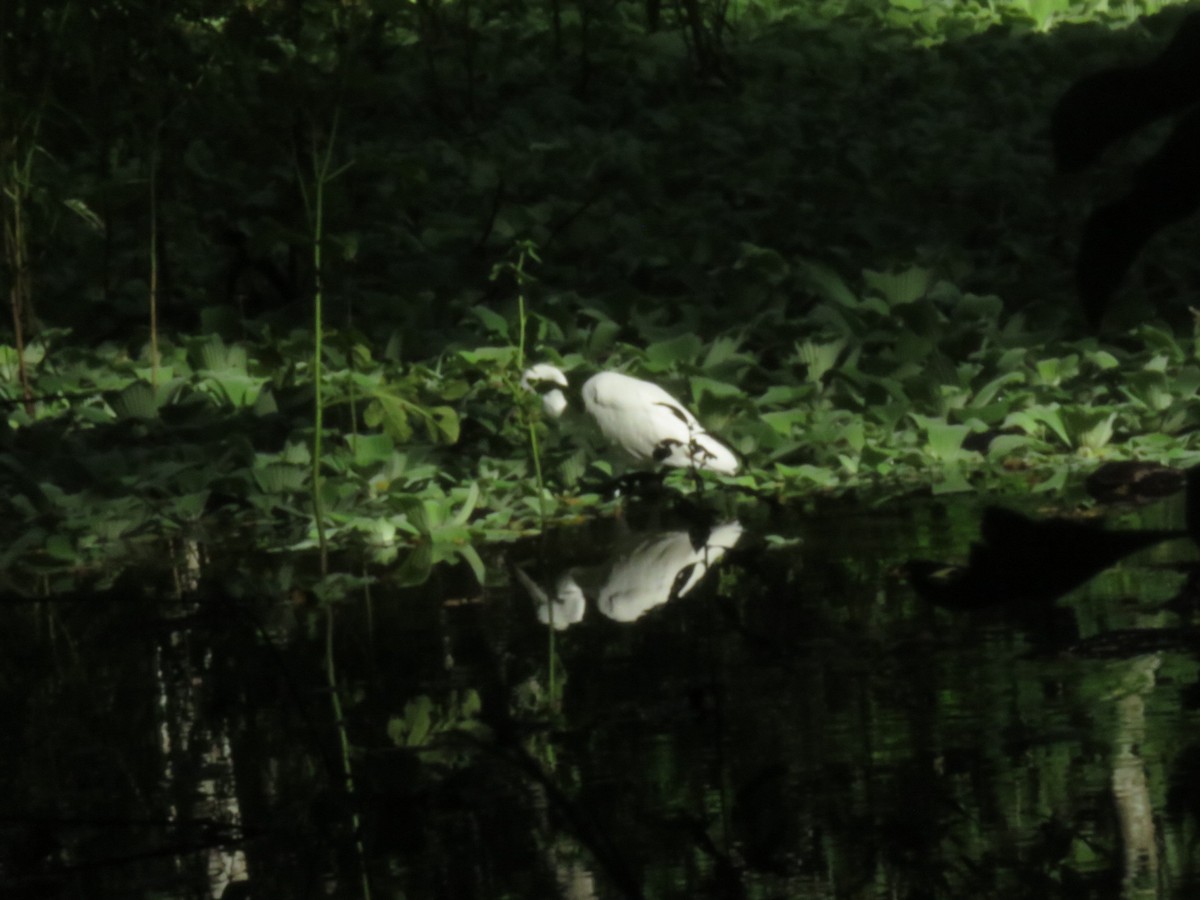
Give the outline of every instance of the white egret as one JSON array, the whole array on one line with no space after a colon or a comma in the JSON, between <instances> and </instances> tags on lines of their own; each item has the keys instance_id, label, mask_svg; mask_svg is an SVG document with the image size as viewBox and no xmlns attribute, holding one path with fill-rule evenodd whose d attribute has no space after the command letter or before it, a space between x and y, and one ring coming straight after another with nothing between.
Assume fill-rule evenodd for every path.
<instances>
[{"instance_id":1,"label":"white egret","mask_svg":"<svg viewBox=\"0 0 1200 900\"><path fill-rule=\"evenodd\" d=\"M658 385L617 372L600 372L583 383L581 394L584 408L607 440L616 445L639 464L657 464L733 475L741 466L734 452L707 432L691 412ZM526 389L541 393L544 412L551 417L560 417L568 406L565 390L569 385L565 373L553 365L542 363L525 370L521 383Z\"/></svg>"}]
</instances>

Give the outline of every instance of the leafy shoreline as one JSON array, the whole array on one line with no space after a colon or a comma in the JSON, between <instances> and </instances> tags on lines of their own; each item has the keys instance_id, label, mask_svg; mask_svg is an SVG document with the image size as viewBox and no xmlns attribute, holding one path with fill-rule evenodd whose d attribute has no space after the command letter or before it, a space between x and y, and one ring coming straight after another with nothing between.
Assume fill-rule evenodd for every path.
<instances>
[{"instance_id":1,"label":"leafy shoreline","mask_svg":"<svg viewBox=\"0 0 1200 900\"><path fill-rule=\"evenodd\" d=\"M1184 469L1200 460L1199 366L1194 343L1150 324L1131 332L1124 348L1106 348L1094 339L1048 342L1039 352L1026 346L1027 331L992 298L961 296L945 282L930 284L926 272L913 270L893 276L868 273L872 288L860 299L827 271L819 273L829 298L795 327L792 351L768 371L729 334L707 345L691 335L648 341L642 350L616 340L617 324L598 318L577 352L553 357L571 367L587 356L615 360L676 390L749 461L747 472L713 485L735 504L803 504L808 495L848 493L877 501L911 493L1058 494L1103 460L1140 458ZM89 400L45 404L33 422L15 409L5 443L5 493L8 503L5 568L34 560L79 561L121 536L204 532L207 519L234 530L265 528L265 537L302 549L313 541L307 418L311 399L294 385L304 377L303 339L290 341L295 357L280 365L281 342L230 345L215 336L162 347L159 388L151 388L147 367L111 348L75 358L56 352L31 365L40 394L89 395ZM431 562L464 557L483 579L483 567L472 545L508 540L537 531L544 510L548 524L613 510L613 503L584 488L612 477L616 458L586 431L544 422L517 384L516 348L497 345L448 353L432 367L373 360L366 345L353 343L344 354L350 374L331 377L324 492L332 546L365 550L377 563L396 559L402 548L427 547ZM530 418L538 430L548 489L542 507L533 478L526 429ZM752 324L781 338L788 321ZM677 472L667 482L686 492L687 477ZM586 343L604 333L615 337L606 347ZM535 326L551 333L554 322L535 316ZM354 434L356 416L376 426Z\"/></svg>"}]
</instances>

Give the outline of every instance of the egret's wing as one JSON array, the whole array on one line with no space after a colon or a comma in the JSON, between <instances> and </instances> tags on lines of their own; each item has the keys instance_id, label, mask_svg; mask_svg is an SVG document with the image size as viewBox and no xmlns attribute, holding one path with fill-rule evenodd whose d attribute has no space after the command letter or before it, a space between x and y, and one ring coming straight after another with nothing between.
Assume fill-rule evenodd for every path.
<instances>
[{"instance_id":1,"label":"egret's wing","mask_svg":"<svg viewBox=\"0 0 1200 900\"><path fill-rule=\"evenodd\" d=\"M651 609L667 602L679 572L694 561L695 554L686 531L651 534L630 551L614 561L608 576L597 592L597 607L603 615L620 622L634 621Z\"/></svg>"},{"instance_id":2,"label":"egret's wing","mask_svg":"<svg viewBox=\"0 0 1200 900\"><path fill-rule=\"evenodd\" d=\"M734 475L740 467L739 459L729 448L706 431L689 411L673 401L663 404L684 426L685 430L665 438L656 447L654 456L665 464L678 467L709 469L724 474Z\"/></svg>"},{"instance_id":3,"label":"egret's wing","mask_svg":"<svg viewBox=\"0 0 1200 900\"><path fill-rule=\"evenodd\" d=\"M585 384L583 394L585 406L607 438L641 463L654 461L677 467L699 467L729 474L735 473L739 466L736 455L704 430L693 414L658 385L619 373L607 372L596 375Z\"/></svg>"},{"instance_id":4,"label":"egret's wing","mask_svg":"<svg viewBox=\"0 0 1200 900\"><path fill-rule=\"evenodd\" d=\"M712 529L703 545L695 549L695 564L686 581L678 586L677 593L679 597L683 597L696 586L710 568L714 566L722 559L726 552L734 547L740 539L743 529L740 523L735 521L721 524Z\"/></svg>"}]
</instances>

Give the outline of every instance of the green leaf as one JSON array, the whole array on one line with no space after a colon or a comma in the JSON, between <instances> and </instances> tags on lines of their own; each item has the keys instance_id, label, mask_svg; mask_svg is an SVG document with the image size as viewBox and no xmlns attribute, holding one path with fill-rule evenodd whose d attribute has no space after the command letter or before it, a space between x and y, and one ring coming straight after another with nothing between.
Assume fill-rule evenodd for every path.
<instances>
[{"instance_id":1,"label":"green leaf","mask_svg":"<svg viewBox=\"0 0 1200 900\"><path fill-rule=\"evenodd\" d=\"M738 356L738 350L742 343L740 339L726 336L719 336L711 344L702 364L703 369L711 369L719 367L732 360L736 360Z\"/></svg>"},{"instance_id":2,"label":"green leaf","mask_svg":"<svg viewBox=\"0 0 1200 900\"><path fill-rule=\"evenodd\" d=\"M463 692L459 706L461 715L466 718L471 718L478 717L482 712L482 703L480 695L476 689L468 688Z\"/></svg>"},{"instance_id":3,"label":"green leaf","mask_svg":"<svg viewBox=\"0 0 1200 900\"><path fill-rule=\"evenodd\" d=\"M1142 371L1133 373L1125 377L1125 383L1121 390L1123 394L1136 402L1143 404L1152 411L1161 412L1169 408L1174 402L1175 392L1167 376L1162 372L1148 368Z\"/></svg>"},{"instance_id":4,"label":"green leaf","mask_svg":"<svg viewBox=\"0 0 1200 900\"><path fill-rule=\"evenodd\" d=\"M480 495L479 485L477 481L471 481L468 486L467 495L461 507L454 514L450 520L457 525L465 525L469 520L478 502Z\"/></svg>"},{"instance_id":5,"label":"green leaf","mask_svg":"<svg viewBox=\"0 0 1200 900\"><path fill-rule=\"evenodd\" d=\"M44 549L47 555L56 560L73 563L78 561L79 555L75 545L64 535L55 532L48 537Z\"/></svg>"},{"instance_id":6,"label":"green leaf","mask_svg":"<svg viewBox=\"0 0 1200 900\"><path fill-rule=\"evenodd\" d=\"M116 395L109 398L109 403L120 420L137 419L145 420L157 418L160 404L155 390L148 381L133 381Z\"/></svg>"},{"instance_id":7,"label":"green leaf","mask_svg":"<svg viewBox=\"0 0 1200 900\"><path fill-rule=\"evenodd\" d=\"M230 405L238 408L254 405L257 400L259 391L267 379L249 375L243 370L234 368L210 372L206 382L217 388L220 398Z\"/></svg>"},{"instance_id":8,"label":"green leaf","mask_svg":"<svg viewBox=\"0 0 1200 900\"><path fill-rule=\"evenodd\" d=\"M924 430L927 438L926 449L930 456L937 460L947 462L960 459L965 455L973 455L968 451L962 451L962 443L972 430L968 425L951 424L940 418L931 418L913 414L913 417Z\"/></svg>"},{"instance_id":9,"label":"green leaf","mask_svg":"<svg viewBox=\"0 0 1200 900\"><path fill-rule=\"evenodd\" d=\"M478 553L470 543L456 546L456 551L470 567L480 585L485 584L486 578L486 568L481 558Z\"/></svg>"},{"instance_id":10,"label":"green leaf","mask_svg":"<svg viewBox=\"0 0 1200 900\"><path fill-rule=\"evenodd\" d=\"M396 504L406 518L419 533L426 536L430 535L433 524L427 511L425 503L417 497L408 496L397 498Z\"/></svg>"},{"instance_id":11,"label":"green leaf","mask_svg":"<svg viewBox=\"0 0 1200 900\"><path fill-rule=\"evenodd\" d=\"M1100 449L1111 440L1116 415L1106 410L1082 407L1064 411L1063 418L1064 425L1071 436L1073 446L1093 450Z\"/></svg>"},{"instance_id":12,"label":"green leaf","mask_svg":"<svg viewBox=\"0 0 1200 900\"><path fill-rule=\"evenodd\" d=\"M78 216L96 233L103 233L105 229L103 220L88 206L84 200L77 198L70 198L63 201L64 205Z\"/></svg>"},{"instance_id":13,"label":"green leaf","mask_svg":"<svg viewBox=\"0 0 1200 900\"><path fill-rule=\"evenodd\" d=\"M693 334L684 334L672 339L658 342L647 347L645 351L646 367L652 371L662 371L673 368L677 364L681 362L691 362L699 356L703 346L700 338Z\"/></svg>"},{"instance_id":14,"label":"green leaf","mask_svg":"<svg viewBox=\"0 0 1200 900\"><path fill-rule=\"evenodd\" d=\"M856 452L861 452L866 443L866 435L864 426L860 420L856 420L842 426L840 430L840 438L844 441Z\"/></svg>"},{"instance_id":15,"label":"green leaf","mask_svg":"<svg viewBox=\"0 0 1200 900\"><path fill-rule=\"evenodd\" d=\"M795 348L797 362L806 366L806 380L814 384L820 382L823 376L835 366L840 355L845 346L845 341L841 340L828 343L819 343L809 340L801 344L797 344Z\"/></svg>"},{"instance_id":16,"label":"green leaf","mask_svg":"<svg viewBox=\"0 0 1200 900\"><path fill-rule=\"evenodd\" d=\"M594 357L599 356L609 351L614 344L621 331L621 326L610 319L604 318L598 320L589 333L586 346L588 355Z\"/></svg>"},{"instance_id":17,"label":"green leaf","mask_svg":"<svg viewBox=\"0 0 1200 900\"><path fill-rule=\"evenodd\" d=\"M796 466L791 466L780 463L775 463L775 470L779 477L785 480L812 484L821 487L835 487L838 482L837 476L832 472L824 468L808 464Z\"/></svg>"},{"instance_id":18,"label":"green leaf","mask_svg":"<svg viewBox=\"0 0 1200 900\"><path fill-rule=\"evenodd\" d=\"M783 255L774 249L759 247L751 243L743 242L740 246L740 254L733 267L735 271L746 270L758 273L768 284L782 284L789 274L789 267Z\"/></svg>"},{"instance_id":19,"label":"green leaf","mask_svg":"<svg viewBox=\"0 0 1200 900\"><path fill-rule=\"evenodd\" d=\"M446 444L455 444L460 438L460 422L457 412L449 406L435 406L428 410L433 426L432 438Z\"/></svg>"},{"instance_id":20,"label":"green leaf","mask_svg":"<svg viewBox=\"0 0 1200 900\"><path fill-rule=\"evenodd\" d=\"M1019 427L1028 434L1035 435L1040 432L1042 426L1049 427L1060 439L1065 446L1071 447L1072 443L1057 407L1041 406L1034 406L1024 410L1015 411L1006 416L1002 428Z\"/></svg>"},{"instance_id":21,"label":"green leaf","mask_svg":"<svg viewBox=\"0 0 1200 900\"><path fill-rule=\"evenodd\" d=\"M406 704L401 728L399 732L402 736L401 742L404 746L413 747L421 746L427 742L432 731L434 706L431 698L427 695L421 695Z\"/></svg>"},{"instance_id":22,"label":"green leaf","mask_svg":"<svg viewBox=\"0 0 1200 900\"><path fill-rule=\"evenodd\" d=\"M256 465L252 471L255 482L263 493L277 495L300 491L306 488L308 481L308 469L304 467L282 462L271 462L264 465Z\"/></svg>"},{"instance_id":23,"label":"green leaf","mask_svg":"<svg viewBox=\"0 0 1200 900\"><path fill-rule=\"evenodd\" d=\"M1086 353L1085 358L1102 371L1106 371L1118 367L1120 364L1116 357L1110 352L1103 350L1094 350Z\"/></svg>"},{"instance_id":24,"label":"green leaf","mask_svg":"<svg viewBox=\"0 0 1200 900\"><path fill-rule=\"evenodd\" d=\"M409 403L397 396L381 390L375 393L372 399L364 411L364 422L371 427L381 427L398 444L407 443L412 437L413 431L409 419Z\"/></svg>"},{"instance_id":25,"label":"green leaf","mask_svg":"<svg viewBox=\"0 0 1200 900\"><path fill-rule=\"evenodd\" d=\"M505 340L510 340L508 321L502 316L487 307L476 305L470 310L482 323L486 331Z\"/></svg>"},{"instance_id":26,"label":"green leaf","mask_svg":"<svg viewBox=\"0 0 1200 900\"><path fill-rule=\"evenodd\" d=\"M419 544L406 556L401 564L393 570L389 581L400 587L406 587L417 586L425 583L431 574L433 563L433 556L432 545L426 541Z\"/></svg>"},{"instance_id":27,"label":"green leaf","mask_svg":"<svg viewBox=\"0 0 1200 900\"><path fill-rule=\"evenodd\" d=\"M354 465L362 467L371 466L390 460L397 448L392 437L384 432L379 434L370 434L348 435L346 439L353 450Z\"/></svg>"},{"instance_id":28,"label":"green leaf","mask_svg":"<svg viewBox=\"0 0 1200 900\"><path fill-rule=\"evenodd\" d=\"M460 350L458 354L463 360L473 365L477 365L481 363L489 363L501 368L513 364L517 351L516 346L505 346L501 347L483 347L470 350Z\"/></svg>"},{"instance_id":29,"label":"green leaf","mask_svg":"<svg viewBox=\"0 0 1200 900\"><path fill-rule=\"evenodd\" d=\"M1057 386L1079 374L1079 357L1075 353L1061 358L1046 358L1038 360L1035 365L1038 381L1044 385Z\"/></svg>"},{"instance_id":30,"label":"green leaf","mask_svg":"<svg viewBox=\"0 0 1200 900\"><path fill-rule=\"evenodd\" d=\"M801 409L768 412L760 416L761 420L766 423L777 433L783 436L790 436L797 427L801 427L807 423L809 417L807 412Z\"/></svg>"},{"instance_id":31,"label":"green leaf","mask_svg":"<svg viewBox=\"0 0 1200 900\"><path fill-rule=\"evenodd\" d=\"M952 465L942 469L941 478L935 481L932 486L932 492L937 495L968 492L974 490L960 465Z\"/></svg>"},{"instance_id":32,"label":"green leaf","mask_svg":"<svg viewBox=\"0 0 1200 900\"><path fill-rule=\"evenodd\" d=\"M1025 373L1018 371L1010 371L1002 374L986 383L976 391L969 405L976 408L988 405L1001 389L1011 384L1023 384L1025 380Z\"/></svg>"},{"instance_id":33,"label":"green leaf","mask_svg":"<svg viewBox=\"0 0 1200 900\"><path fill-rule=\"evenodd\" d=\"M1070 471L1067 466L1058 466L1047 479L1038 484L1033 490L1037 493L1058 493L1065 489Z\"/></svg>"},{"instance_id":34,"label":"green leaf","mask_svg":"<svg viewBox=\"0 0 1200 900\"><path fill-rule=\"evenodd\" d=\"M1020 450L1037 446L1040 442L1035 438L1025 435L999 435L990 442L987 449L988 456L992 458L1004 458Z\"/></svg>"},{"instance_id":35,"label":"green leaf","mask_svg":"<svg viewBox=\"0 0 1200 900\"><path fill-rule=\"evenodd\" d=\"M915 266L897 273L887 273L864 270L863 274L864 280L869 287L884 297L890 307L894 307L912 303L924 296L928 291L931 281L931 270Z\"/></svg>"},{"instance_id":36,"label":"green leaf","mask_svg":"<svg viewBox=\"0 0 1200 900\"><path fill-rule=\"evenodd\" d=\"M847 286L838 274L823 264L807 260L799 260L797 265L811 288L823 299L839 305L852 308L859 305L859 299Z\"/></svg>"}]
</instances>

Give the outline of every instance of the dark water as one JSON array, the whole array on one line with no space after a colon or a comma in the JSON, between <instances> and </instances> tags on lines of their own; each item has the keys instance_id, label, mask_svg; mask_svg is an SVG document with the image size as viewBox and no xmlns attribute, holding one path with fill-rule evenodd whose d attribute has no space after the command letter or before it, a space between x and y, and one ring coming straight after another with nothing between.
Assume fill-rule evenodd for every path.
<instances>
[{"instance_id":1,"label":"dark water","mask_svg":"<svg viewBox=\"0 0 1200 900\"><path fill-rule=\"evenodd\" d=\"M465 567L441 569L421 588L349 584L344 597L325 605L306 589L305 561L175 545L173 561L73 591L62 577L44 600L6 597L0 617L0 897L375 897L1186 898L1200 891L1200 635L1188 571L1197 553L1187 540L1165 540L1111 565L1132 544L983 516L980 505L943 501L904 507L843 506L770 521L707 528L655 514L587 526L489 554L491 585L480 590ZM348 788L326 666L333 660L354 778ZM1171 528L1181 516L1167 506L1112 527ZM972 570L947 573L911 560L963 562L986 526L989 550L976 550ZM1050 594L1082 581L1057 602Z\"/></svg>"}]
</instances>

